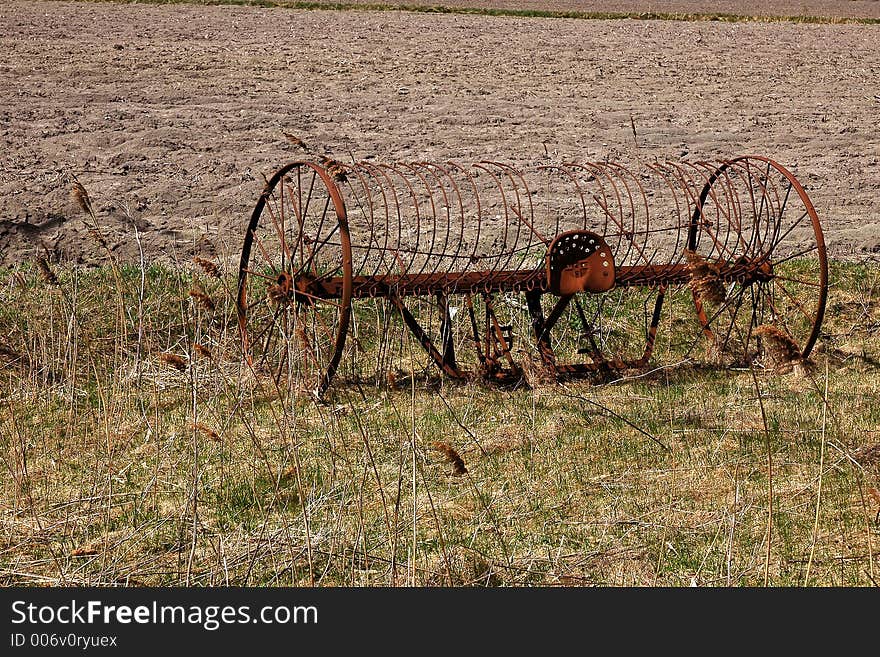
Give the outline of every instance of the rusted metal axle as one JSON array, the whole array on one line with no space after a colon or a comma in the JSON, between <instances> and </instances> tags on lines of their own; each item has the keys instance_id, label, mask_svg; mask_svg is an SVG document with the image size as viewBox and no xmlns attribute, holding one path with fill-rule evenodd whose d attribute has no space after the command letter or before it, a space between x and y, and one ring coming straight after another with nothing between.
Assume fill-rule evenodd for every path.
<instances>
[{"instance_id":1,"label":"rusted metal axle","mask_svg":"<svg viewBox=\"0 0 880 657\"><path fill-rule=\"evenodd\" d=\"M382 380L382 373L413 362L394 317L399 318L435 364L452 377L466 378L475 374L501 381L522 380L524 360L533 360L554 377L647 366L656 350L659 325L667 318L672 327L661 347L670 358L692 358L700 340L709 347L706 357L729 364L769 362L765 325L806 358L818 338L827 296L827 257L819 218L804 189L786 168L767 157L747 156L711 164L706 162L651 164L636 172L615 163L568 163L522 171L503 163L342 163L329 160L293 162L281 168L269 179L249 221L240 262L238 309L241 334L249 362L289 384L321 397L342 366L347 376Z\"/></svg>"}]
</instances>

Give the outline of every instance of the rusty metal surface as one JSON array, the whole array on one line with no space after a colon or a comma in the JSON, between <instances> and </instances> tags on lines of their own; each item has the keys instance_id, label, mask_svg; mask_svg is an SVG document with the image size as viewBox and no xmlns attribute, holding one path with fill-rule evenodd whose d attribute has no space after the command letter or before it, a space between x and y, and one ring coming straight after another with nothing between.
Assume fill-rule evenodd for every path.
<instances>
[{"instance_id":1,"label":"rusty metal surface","mask_svg":"<svg viewBox=\"0 0 880 657\"><path fill-rule=\"evenodd\" d=\"M531 349L551 376L647 366L652 357L667 297L689 289L693 333L701 336L731 361L760 361L763 347L753 329L771 323L790 336L802 358L808 356L818 336L827 297L827 257L819 218L802 186L783 165L762 156L748 156L720 162L672 162L643 164L637 171L612 162L565 163L522 171L500 162L343 163L328 159L289 163L270 179L251 216L241 253L238 302L240 329L250 364L268 369L278 381L292 377L318 397L325 393L342 362L374 347L391 364L396 327L386 310L390 307L436 365L455 379L476 375L502 380L523 379L522 361ZM642 331L626 329L626 314L641 306ZM455 352L469 344L476 357L469 368ZM371 305L375 317L353 319L353 310Z\"/></svg>"}]
</instances>

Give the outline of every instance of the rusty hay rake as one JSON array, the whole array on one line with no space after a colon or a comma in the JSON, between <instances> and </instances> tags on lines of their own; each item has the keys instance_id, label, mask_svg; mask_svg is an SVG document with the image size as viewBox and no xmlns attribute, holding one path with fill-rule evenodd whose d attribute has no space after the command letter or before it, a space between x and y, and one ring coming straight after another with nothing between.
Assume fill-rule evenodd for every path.
<instances>
[{"instance_id":1,"label":"rusty hay rake","mask_svg":"<svg viewBox=\"0 0 880 657\"><path fill-rule=\"evenodd\" d=\"M571 163L521 170L500 162L343 163L325 158L286 164L269 179L251 216L241 254L237 301L241 335L249 363L281 383L322 397L336 376L378 383L427 361L402 328L408 329L432 362L453 379L480 376L503 383L539 375L552 379L646 367L652 359L707 359L720 365L767 365L771 360L769 339L783 340L796 357L808 357L819 335L827 294L827 257L819 218L803 187L785 167L763 156L745 156L715 163L690 162L646 164L636 171L612 162Z\"/></svg>"}]
</instances>

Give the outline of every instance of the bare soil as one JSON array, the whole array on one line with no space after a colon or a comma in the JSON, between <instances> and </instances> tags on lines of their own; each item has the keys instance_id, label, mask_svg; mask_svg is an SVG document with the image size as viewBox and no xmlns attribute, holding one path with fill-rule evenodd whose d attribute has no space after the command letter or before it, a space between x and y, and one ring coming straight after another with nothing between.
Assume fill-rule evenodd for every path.
<instances>
[{"instance_id":1,"label":"bare soil","mask_svg":"<svg viewBox=\"0 0 880 657\"><path fill-rule=\"evenodd\" d=\"M494 158L523 166L551 160L594 160L713 159L751 153L770 156L792 169L805 186L820 214L831 255L867 257L880 249L880 25L551 19L368 11L305 11L219 6L105 4L14 0L0 5L0 262L7 264L43 254L57 261L96 263L104 258L68 191L73 175L89 190L104 234L120 260L134 261L142 248L148 261L218 255L234 259L251 210L268 176L283 163L304 155L283 134L295 134L314 150L341 158L471 160ZM753 12L877 17L878 1L755 2ZM591 11L730 11L709 0L588 4ZM588 3L560 1L541 8L582 10ZM496 6L532 7L527 3L481 0Z\"/></svg>"}]
</instances>

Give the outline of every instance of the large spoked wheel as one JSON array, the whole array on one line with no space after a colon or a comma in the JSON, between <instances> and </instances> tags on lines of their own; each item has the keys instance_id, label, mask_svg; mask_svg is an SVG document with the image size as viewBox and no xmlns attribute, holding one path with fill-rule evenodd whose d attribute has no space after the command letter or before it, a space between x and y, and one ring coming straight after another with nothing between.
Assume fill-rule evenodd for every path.
<instances>
[{"instance_id":1,"label":"large spoked wheel","mask_svg":"<svg viewBox=\"0 0 880 657\"><path fill-rule=\"evenodd\" d=\"M704 185L694 213L688 243L693 295L699 320L714 357L724 364L766 366L808 357L817 341L826 305L828 282L828 267L825 243L818 216L804 189L788 170L773 160L757 156L748 156L729 161L714 170L703 168Z\"/></svg>"},{"instance_id":2,"label":"large spoked wheel","mask_svg":"<svg viewBox=\"0 0 880 657\"><path fill-rule=\"evenodd\" d=\"M352 279L351 246L344 204L333 178L321 166L311 163L292 163L279 170L268 182L252 214L243 245L239 271L237 304L240 331L246 359L255 372L269 374L280 389L293 392L304 391L319 399L330 385L343 353L351 316Z\"/></svg>"}]
</instances>

